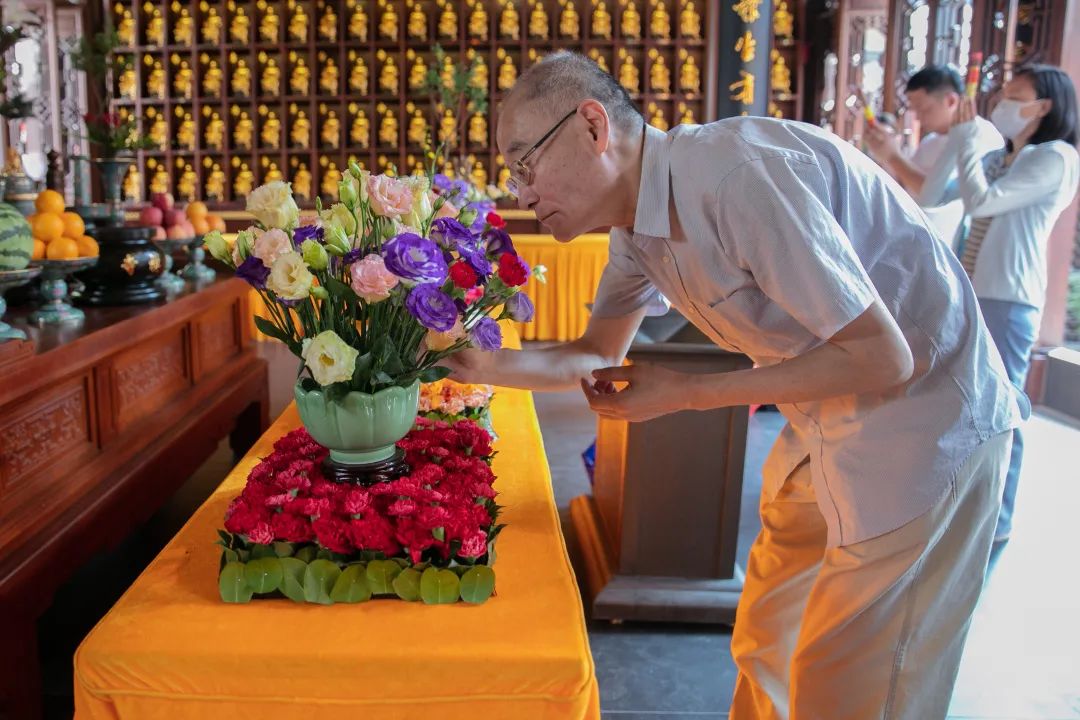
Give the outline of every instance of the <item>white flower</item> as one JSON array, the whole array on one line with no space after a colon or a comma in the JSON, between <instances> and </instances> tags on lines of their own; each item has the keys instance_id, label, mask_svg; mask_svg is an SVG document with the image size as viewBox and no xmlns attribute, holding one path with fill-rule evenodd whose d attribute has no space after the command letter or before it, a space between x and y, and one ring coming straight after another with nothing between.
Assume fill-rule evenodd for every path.
<instances>
[{"instance_id":1,"label":"white flower","mask_svg":"<svg viewBox=\"0 0 1080 720\"><path fill-rule=\"evenodd\" d=\"M295 251L290 251L277 258L272 265L269 278L266 286L279 297L288 300L301 300L309 296L313 281L313 276L308 269L300 253Z\"/></svg>"},{"instance_id":2,"label":"white flower","mask_svg":"<svg viewBox=\"0 0 1080 720\"><path fill-rule=\"evenodd\" d=\"M291 230L299 223L299 209L292 194L290 184L282 181L274 181L258 187L248 196L246 208L253 215L267 228L276 228L284 230Z\"/></svg>"},{"instance_id":3,"label":"white flower","mask_svg":"<svg viewBox=\"0 0 1080 720\"><path fill-rule=\"evenodd\" d=\"M256 235L252 248L251 254L259 258L266 267L272 267L276 260L283 255L293 251L294 247L292 240L286 232L280 229L274 228Z\"/></svg>"},{"instance_id":4,"label":"white flower","mask_svg":"<svg viewBox=\"0 0 1080 720\"><path fill-rule=\"evenodd\" d=\"M227 242L219 231L213 230L205 235L203 243L207 251L216 259L229 265L231 251Z\"/></svg>"},{"instance_id":5,"label":"white flower","mask_svg":"<svg viewBox=\"0 0 1080 720\"><path fill-rule=\"evenodd\" d=\"M322 387L338 382L344 382L351 379L355 368L355 363L359 354L357 350L348 345L333 331L320 332L315 338L304 338L301 355L315 380Z\"/></svg>"},{"instance_id":6,"label":"white flower","mask_svg":"<svg viewBox=\"0 0 1080 720\"><path fill-rule=\"evenodd\" d=\"M401 218L404 224L415 227L422 227L434 212L434 200L430 191L430 184L427 176L412 176L401 179L409 188L412 194L412 202L410 211Z\"/></svg>"},{"instance_id":7,"label":"white flower","mask_svg":"<svg viewBox=\"0 0 1080 720\"><path fill-rule=\"evenodd\" d=\"M335 228L341 228L344 232L347 238L351 239L356 232L356 221L352 212L343 203L336 203L329 208L322 210L321 219L325 232L329 233Z\"/></svg>"}]
</instances>

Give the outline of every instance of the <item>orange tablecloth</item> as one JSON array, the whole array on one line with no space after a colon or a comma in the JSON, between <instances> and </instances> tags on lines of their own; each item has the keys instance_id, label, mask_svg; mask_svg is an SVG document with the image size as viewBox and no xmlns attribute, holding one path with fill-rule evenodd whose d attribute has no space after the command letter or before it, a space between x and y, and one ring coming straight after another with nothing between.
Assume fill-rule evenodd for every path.
<instances>
[{"instance_id":1,"label":"orange tablecloth","mask_svg":"<svg viewBox=\"0 0 1080 720\"><path fill-rule=\"evenodd\" d=\"M576 339L583 334L589 318L586 304L592 302L603 270L607 263L608 249L608 236L603 234L590 234L582 236L569 243L559 243L550 235L517 234L512 239L521 256L532 266L543 264L547 269L547 284L541 284L531 278L526 291L536 306L536 316L532 322L517 324L518 333L523 340L546 340L567 341ZM264 304L259 294L252 290L250 303L254 313L267 317ZM251 328L253 337L262 340L269 339L256 329L253 318Z\"/></svg>"},{"instance_id":2,"label":"orange tablecloth","mask_svg":"<svg viewBox=\"0 0 1080 720\"><path fill-rule=\"evenodd\" d=\"M321 719L328 718L413 719L425 715L443 720L599 719L597 687L577 585L566 553L531 394L519 391L498 390L492 411L499 438L495 468L507 525L498 542L497 595L482 605L427 606L391 600L328 607L296 604L288 600L260 600L247 605L227 605L218 600L218 547L213 544L229 500L239 492L250 468L271 451L272 441L300 423L291 405L81 644L75 656L75 718L108 720Z\"/></svg>"}]
</instances>

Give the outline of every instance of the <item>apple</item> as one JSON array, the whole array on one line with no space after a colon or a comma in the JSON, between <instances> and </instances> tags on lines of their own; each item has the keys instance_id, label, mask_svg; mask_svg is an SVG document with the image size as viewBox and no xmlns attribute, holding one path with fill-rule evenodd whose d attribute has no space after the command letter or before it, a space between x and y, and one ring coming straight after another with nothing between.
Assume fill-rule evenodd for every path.
<instances>
[{"instance_id":1,"label":"apple","mask_svg":"<svg viewBox=\"0 0 1080 720\"><path fill-rule=\"evenodd\" d=\"M140 212L139 219L140 224L144 226L162 226L163 214L162 210L156 207L147 207Z\"/></svg>"},{"instance_id":2,"label":"apple","mask_svg":"<svg viewBox=\"0 0 1080 720\"><path fill-rule=\"evenodd\" d=\"M167 229L187 222L187 218L183 211L175 209L171 209L164 213L164 224Z\"/></svg>"},{"instance_id":3,"label":"apple","mask_svg":"<svg viewBox=\"0 0 1080 720\"><path fill-rule=\"evenodd\" d=\"M170 227L165 231L168 239L174 240L187 239L191 238L192 234L188 229L181 225L175 225Z\"/></svg>"},{"instance_id":4,"label":"apple","mask_svg":"<svg viewBox=\"0 0 1080 720\"><path fill-rule=\"evenodd\" d=\"M163 240L167 239L167 232L164 227L159 225L154 227L155 233L153 239L155 241Z\"/></svg>"},{"instance_id":5,"label":"apple","mask_svg":"<svg viewBox=\"0 0 1080 720\"><path fill-rule=\"evenodd\" d=\"M151 199L152 206L160 209L163 213L174 208L174 201L173 196L169 193L154 193Z\"/></svg>"}]
</instances>

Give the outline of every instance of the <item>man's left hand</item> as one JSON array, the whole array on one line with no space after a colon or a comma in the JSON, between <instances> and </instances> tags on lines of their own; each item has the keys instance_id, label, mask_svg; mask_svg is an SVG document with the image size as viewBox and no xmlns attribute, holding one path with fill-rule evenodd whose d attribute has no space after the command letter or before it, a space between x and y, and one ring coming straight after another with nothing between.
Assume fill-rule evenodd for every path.
<instances>
[{"instance_id":1,"label":"man's left hand","mask_svg":"<svg viewBox=\"0 0 1080 720\"><path fill-rule=\"evenodd\" d=\"M643 421L690 408L688 375L649 364L634 365L601 369L593 372L595 382L591 384L582 378L582 388L591 408L603 417L634 422ZM627 383L626 387L618 391L613 383Z\"/></svg>"}]
</instances>

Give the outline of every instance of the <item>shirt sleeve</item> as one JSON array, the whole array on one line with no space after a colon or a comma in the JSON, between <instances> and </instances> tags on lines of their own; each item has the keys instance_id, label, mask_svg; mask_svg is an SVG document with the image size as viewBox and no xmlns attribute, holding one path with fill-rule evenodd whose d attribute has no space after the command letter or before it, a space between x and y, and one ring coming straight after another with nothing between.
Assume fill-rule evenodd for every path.
<instances>
[{"instance_id":1,"label":"shirt sleeve","mask_svg":"<svg viewBox=\"0 0 1080 720\"><path fill-rule=\"evenodd\" d=\"M922 188L916 199L921 207L934 207L956 200L959 196L959 189L956 179L957 162L961 145L969 141L951 132L942 138L942 147L930 168L926 173ZM980 158L993 151L1002 148L1005 143L997 131L990 123L979 120L976 124L977 132L973 134L970 141L974 145L973 149Z\"/></svg>"},{"instance_id":2,"label":"shirt sleeve","mask_svg":"<svg viewBox=\"0 0 1080 720\"><path fill-rule=\"evenodd\" d=\"M718 190L718 229L722 243L738 265L749 273L762 292L816 337L826 341L864 313L877 297L876 291L848 237L822 199L828 197L828 187L817 163L781 157L750 161L726 177ZM865 208L848 208L855 215L871 212L867 198Z\"/></svg>"},{"instance_id":3,"label":"shirt sleeve","mask_svg":"<svg viewBox=\"0 0 1080 720\"><path fill-rule=\"evenodd\" d=\"M627 316L642 307L646 307L648 316L663 315L670 309L670 305L648 278L644 274L630 251L626 234L620 230L612 230L609 237L609 252L607 265L602 273L592 311L593 317L606 318Z\"/></svg>"},{"instance_id":4,"label":"shirt sleeve","mask_svg":"<svg viewBox=\"0 0 1080 720\"><path fill-rule=\"evenodd\" d=\"M965 123L951 128L950 136L956 134L958 141L957 169L959 190L967 213L974 218L995 216L1045 201L1047 197L1055 196L1064 180L1065 170L1065 159L1052 149L1038 147L1017 157L1006 174L991 184L987 179L977 141L978 130L975 123Z\"/></svg>"}]
</instances>

